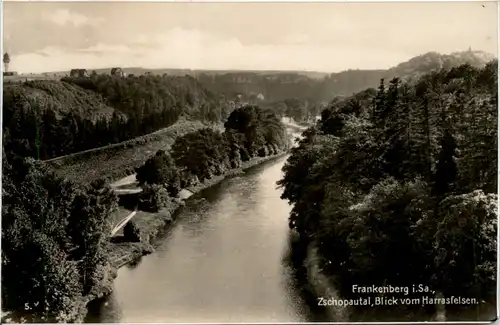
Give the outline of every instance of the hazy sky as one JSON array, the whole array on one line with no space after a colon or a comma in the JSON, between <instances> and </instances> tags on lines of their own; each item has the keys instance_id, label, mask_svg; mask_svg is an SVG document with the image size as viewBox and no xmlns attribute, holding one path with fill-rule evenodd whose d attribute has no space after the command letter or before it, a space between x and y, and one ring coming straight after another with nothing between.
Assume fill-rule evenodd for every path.
<instances>
[{"instance_id":1,"label":"hazy sky","mask_svg":"<svg viewBox=\"0 0 500 325\"><path fill-rule=\"evenodd\" d=\"M21 72L34 72L118 66L127 67L138 66L150 68L249 69L268 69L311 70L331 72L354 68L367 69L388 68L417 55L432 51L444 53L466 50L471 46L473 50L483 50L497 55L497 2L330 3L172 3L60 2L56 3L4 2L3 49L11 54L10 69Z\"/></svg>"}]
</instances>

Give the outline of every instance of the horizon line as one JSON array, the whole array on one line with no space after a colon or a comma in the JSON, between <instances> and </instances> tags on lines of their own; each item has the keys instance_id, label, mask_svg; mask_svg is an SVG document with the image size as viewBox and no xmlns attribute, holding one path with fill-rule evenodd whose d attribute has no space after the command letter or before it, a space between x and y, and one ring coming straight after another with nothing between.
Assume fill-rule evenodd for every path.
<instances>
[{"instance_id":1,"label":"horizon line","mask_svg":"<svg viewBox=\"0 0 500 325\"><path fill-rule=\"evenodd\" d=\"M97 68L72 68L75 69L84 69L88 71L97 70L105 70L114 68L129 69L140 69L152 71L158 70L187 71L194 72L198 71L217 72L249 72L247 73L256 72L262 72L275 73L279 72L300 73L309 73L326 74L326 75L351 71L385 71L397 67L399 64L407 62L414 58L434 53L441 55L452 55L458 53L470 52L473 53L482 53L493 56L493 60L498 59L498 53L493 53L482 50L474 50L470 48L460 51L455 51L447 53L443 53L436 51L430 51L411 57L407 61L402 61L388 68L367 69L357 68L346 68L342 70L334 71L307 70L289 69L247 69L243 68L241 69L237 68L233 69L227 68L174 68L168 67L152 68L137 66L128 67L112 66ZM31 74L35 75L44 74L50 74L68 72L73 69L69 69L67 70L57 70L38 72L23 72L18 74ZM3 72L3 64L0 70Z\"/></svg>"}]
</instances>

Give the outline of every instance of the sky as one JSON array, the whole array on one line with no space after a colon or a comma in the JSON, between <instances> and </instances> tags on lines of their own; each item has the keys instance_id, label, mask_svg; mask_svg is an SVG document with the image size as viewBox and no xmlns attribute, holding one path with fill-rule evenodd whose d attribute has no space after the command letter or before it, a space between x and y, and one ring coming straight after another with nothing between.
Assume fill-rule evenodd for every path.
<instances>
[{"instance_id":1,"label":"sky","mask_svg":"<svg viewBox=\"0 0 500 325\"><path fill-rule=\"evenodd\" d=\"M334 72L350 69L387 69L418 55L433 51L446 54L471 48L488 52L497 55L498 4L494 1L453 2L319 3L243 3L89 2L29 2L7 1L4 5L3 30L3 51L10 53L11 61L9 71L32 72L62 71L77 68L93 69L115 67L174 68L190 69L299 70Z\"/></svg>"}]
</instances>

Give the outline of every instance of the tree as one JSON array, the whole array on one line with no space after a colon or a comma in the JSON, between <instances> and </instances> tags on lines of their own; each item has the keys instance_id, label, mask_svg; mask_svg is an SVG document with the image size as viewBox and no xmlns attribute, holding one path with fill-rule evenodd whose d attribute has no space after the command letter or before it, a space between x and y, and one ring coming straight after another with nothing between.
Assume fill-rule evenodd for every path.
<instances>
[{"instance_id":1,"label":"tree","mask_svg":"<svg viewBox=\"0 0 500 325\"><path fill-rule=\"evenodd\" d=\"M166 187L171 197L176 197L180 190L180 180L179 171L173 159L170 154L160 149L156 154L156 155L147 160L145 164L137 169L137 178L140 184L159 184Z\"/></svg>"},{"instance_id":2,"label":"tree","mask_svg":"<svg viewBox=\"0 0 500 325\"><path fill-rule=\"evenodd\" d=\"M457 175L457 167L454 159L456 155L455 151L457 147L456 142L451 132L447 129L441 142L441 150L439 154L434 183L433 195L440 197L450 191L453 191L456 185Z\"/></svg>"},{"instance_id":3,"label":"tree","mask_svg":"<svg viewBox=\"0 0 500 325\"><path fill-rule=\"evenodd\" d=\"M385 125L385 120L387 96L385 90L384 79L381 79L377 94L374 100L373 109L372 120L375 126L379 129L383 129Z\"/></svg>"},{"instance_id":4,"label":"tree","mask_svg":"<svg viewBox=\"0 0 500 325\"><path fill-rule=\"evenodd\" d=\"M109 219L110 214L114 212L118 206L118 200L116 195L112 189L104 181L99 180L80 190L73 200L71 216L69 221L68 230L74 246L71 256L74 260L78 261L81 272L84 294L87 294L96 289L98 285L105 275L105 269L108 263L106 251L109 240L111 229L111 225Z\"/></svg>"},{"instance_id":5,"label":"tree","mask_svg":"<svg viewBox=\"0 0 500 325\"><path fill-rule=\"evenodd\" d=\"M124 236L127 241L134 242L139 242L141 241L140 230L137 226L133 220L131 220L125 225L124 230Z\"/></svg>"},{"instance_id":6,"label":"tree","mask_svg":"<svg viewBox=\"0 0 500 325\"><path fill-rule=\"evenodd\" d=\"M59 126L57 118L53 110L48 110L43 113L42 119L42 130L41 134L42 156L43 159L48 159L60 155L61 151L59 144L59 140L57 139Z\"/></svg>"},{"instance_id":7,"label":"tree","mask_svg":"<svg viewBox=\"0 0 500 325\"><path fill-rule=\"evenodd\" d=\"M224 136L219 132L206 128L185 135L176 139L172 147L172 156L175 160L176 164L180 168L185 168L194 175L198 177L200 181L211 178L214 175L221 174L230 167L229 154L229 149Z\"/></svg>"},{"instance_id":8,"label":"tree","mask_svg":"<svg viewBox=\"0 0 500 325\"><path fill-rule=\"evenodd\" d=\"M166 207L170 201L170 198L167 190L164 186L156 184L148 185L150 184L145 184L142 191L139 196L139 209L150 212L157 212Z\"/></svg>"},{"instance_id":9,"label":"tree","mask_svg":"<svg viewBox=\"0 0 500 325\"><path fill-rule=\"evenodd\" d=\"M278 116L270 110L261 109L257 106L247 105L233 111L225 124L226 132L232 131L244 135L243 145L246 150L251 156L255 156L264 145L275 144L281 149L285 147L288 141L286 135L285 129Z\"/></svg>"}]
</instances>

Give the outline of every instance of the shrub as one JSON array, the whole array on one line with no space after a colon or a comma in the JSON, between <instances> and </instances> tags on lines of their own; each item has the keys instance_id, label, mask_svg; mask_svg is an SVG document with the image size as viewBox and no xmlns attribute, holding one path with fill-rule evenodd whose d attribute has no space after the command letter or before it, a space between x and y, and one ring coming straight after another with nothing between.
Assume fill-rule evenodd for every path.
<instances>
[{"instance_id":1,"label":"shrub","mask_svg":"<svg viewBox=\"0 0 500 325\"><path fill-rule=\"evenodd\" d=\"M264 146L259 149L258 154L259 157L265 157L269 155L269 151L267 147L267 146L264 145Z\"/></svg>"},{"instance_id":2,"label":"shrub","mask_svg":"<svg viewBox=\"0 0 500 325\"><path fill-rule=\"evenodd\" d=\"M143 191L140 193L139 200L139 209L150 212L157 212L163 208L167 206L170 197L166 188L162 185L154 184L150 185L146 183L143 187Z\"/></svg>"},{"instance_id":3,"label":"shrub","mask_svg":"<svg viewBox=\"0 0 500 325\"><path fill-rule=\"evenodd\" d=\"M141 241L140 230L133 220L131 220L125 225L124 230L124 236L127 241L134 242L139 242Z\"/></svg>"},{"instance_id":4,"label":"shrub","mask_svg":"<svg viewBox=\"0 0 500 325\"><path fill-rule=\"evenodd\" d=\"M185 135L176 139L172 147L172 156L178 166L184 168L193 174L197 176L200 180L209 179L215 174L220 174L224 169L229 153L229 148L225 137L219 132L206 128Z\"/></svg>"},{"instance_id":5,"label":"shrub","mask_svg":"<svg viewBox=\"0 0 500 325\"><path fill-rule=\"evenodd\" d=\"M180 187L182 188L186 188L188 187L197 185L199 182L198 177L195 175L186 170L182 170L184 171L180 172Z\"/></svg>"},{"instance_id":6,"label":"shrub","mask_svg":"<svg viewBox=\"0 0 500 325\"><path fill-rule=\"evenodd\" d=\"M179 171L170 155L163 150L159 150L156 155L147 160L145 164L139 168L137 168L137 178L140 184L157 184L164 185L168 191L170 196L176 197L180 190L180 182Z\"/></svg>"},{"instance_id":7,"label":"shrub","mask_svg":"<svg viewBox=\"0 0 500 325\"><path fill-rule=\"evenodd\" d=\"M234 150L231 154L231 161L230 159L231 164L231 168L238 168L241 166L242 162L241 156L239 150Z\"/></svg>"},{"instance_id":8,"label":"shrub","mask_svg":"<svg viewBox=\"0 0 500 325\"><path fill-rule=\"evenodd\" d=\"M249 153L245 148L241 148L240 151L241 160L245 162L246 161L250 160L251 158L251 157Z\"/></svg>"}]
</instances>

